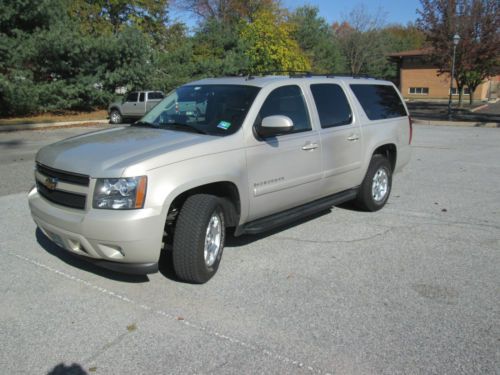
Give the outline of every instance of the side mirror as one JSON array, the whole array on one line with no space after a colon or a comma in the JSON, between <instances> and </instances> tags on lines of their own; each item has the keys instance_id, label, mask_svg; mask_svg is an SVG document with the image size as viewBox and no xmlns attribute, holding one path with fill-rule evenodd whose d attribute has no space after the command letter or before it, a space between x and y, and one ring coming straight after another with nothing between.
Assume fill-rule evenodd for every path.
<instances>
[{"instance_id":1,"label":"side mirror","mask_svg":"<svg viewBox=\"0 0 500 375\"><path fill-rule=\"evenodd\" d=\"M289 117L281 115L275 115L271 116L265 117L260 125L258 125L256 130L258 135L262 137L269 137L279 135L291 131L293 127L293 121Z\"/></svg>"}]
</instances>

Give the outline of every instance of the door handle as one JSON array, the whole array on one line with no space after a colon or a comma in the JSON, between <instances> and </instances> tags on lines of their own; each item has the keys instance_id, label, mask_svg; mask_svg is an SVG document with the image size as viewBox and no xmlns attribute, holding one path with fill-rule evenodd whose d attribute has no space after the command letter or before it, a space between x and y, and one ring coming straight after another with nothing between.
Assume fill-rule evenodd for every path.
<instances>
[{"instance_id":1,"label":"door handle","mask_svg":"<svg viewBox=\"0 0 500 375\"><path fill-rule=\"evenodd\" d=\"M308 151L313 150L318 148L320 146L316 143L306 143L303 147L302 145L302 150Z\"/></svg>"},{"instance_id":2,"label":"door handle","mask_svg":"<svg viewBox=\"0 0 500 375\"><path fill-rule=\"evenodd\" d=\"M359 140L359 136L357 134L354 134L350 135L347 139L347 140L352 141L354 141Z\"/></svg>"}]
</instances>

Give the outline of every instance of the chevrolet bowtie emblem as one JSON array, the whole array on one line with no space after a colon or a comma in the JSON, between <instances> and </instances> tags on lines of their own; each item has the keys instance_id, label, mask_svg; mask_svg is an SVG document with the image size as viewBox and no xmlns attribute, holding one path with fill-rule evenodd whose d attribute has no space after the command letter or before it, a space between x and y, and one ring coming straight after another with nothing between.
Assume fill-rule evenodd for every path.
<instances>
[{"instance_id":1,"label":"chevrolet bowtie emblem","mask_svg":"<svg viewBox=\"0 0 500 375\"><path fill-rule=\"evenodd\" d=\"M55 190L58 182L58 178L48 177L43 181L43 185L47 187L50 190Z\"/></svg>"}]
</instances>

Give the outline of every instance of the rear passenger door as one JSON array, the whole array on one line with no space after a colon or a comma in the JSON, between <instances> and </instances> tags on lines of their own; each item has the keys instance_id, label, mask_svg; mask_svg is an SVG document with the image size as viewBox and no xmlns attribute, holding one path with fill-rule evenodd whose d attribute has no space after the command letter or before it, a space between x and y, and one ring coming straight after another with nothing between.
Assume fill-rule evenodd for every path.
<instances>
[{"instance_id":1,"label":"rear passenger door","mask_svg":"<svg viewBox=\"0 0 500 375\"><path fill-rule=\"evenodd\" d=\"M256 135L250 146L246 149L250 196L250 204L249 221L258 218L306 203L319 196L321 178L321 148L318 130L313 129L309 113L302 90L298 85L288 85L279 87L270 92L262 105L255 121L255 125L260 124L263 118L275 115L283 115L289 117L292 121L294 126L291 132L263 139Z\"/></svg>"},{"instance_id":2,"label":"rear passenger door","mask_svg":"<svg viewBox=\"0 0 500 375\"><path fill-rule=\"evenodd\" d=\"M320 133L322 152L323 179L322 188L323 195L330 195L359 185L362 179L361 173L362 149L362 133L357 119L343 89L340 85L332 83L320 83L309 85L317 110L318 122L321 127Z\"/></svg>"}]
</instances>

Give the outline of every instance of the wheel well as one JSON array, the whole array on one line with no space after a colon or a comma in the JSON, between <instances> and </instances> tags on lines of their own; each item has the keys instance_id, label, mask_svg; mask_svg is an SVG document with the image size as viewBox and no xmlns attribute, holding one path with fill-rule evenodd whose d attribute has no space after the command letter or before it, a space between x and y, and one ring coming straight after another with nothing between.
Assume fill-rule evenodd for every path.
<instances>
[{"instance_id":1,"label":"wheel well","mask_svg":"<svg viewBox=\"0 0 500 375\"><path fill-rule=\"evenodd\" d=\"M397 150L395 145L393 144L387 144L379 147L374 151L373 155L378 154L383 156L386 157L389 162L391 166L393 172L396 166L397 154Z\"/></svg>"},{"instance_id":2,"label":"wheel well","mask_svg":"<svg viewBox=\"0 0 500 375\"><path fill-rule=\"evenodd\" d=\"M227 181L222 182L212 183L196 187L182 193L174 199L169 208L167 220L175 220L176 215L188 197L195 194L210 194L222 198L224 212L227 226L230 227L238 226L240 211L240 201L238 189L234 183Z\"/></svg>"},{"instance_id":3,"label":"wheel well","mask_svg":"<svg viewBox=\"0 0 500 375\"><path fill-rule=\"evenodd\" d=\"M121 111L119 107L114 106L110 108L109 112L111 113L111 111L115 110L119 112L121 116Z\"/></svg>"}]
</instances>

